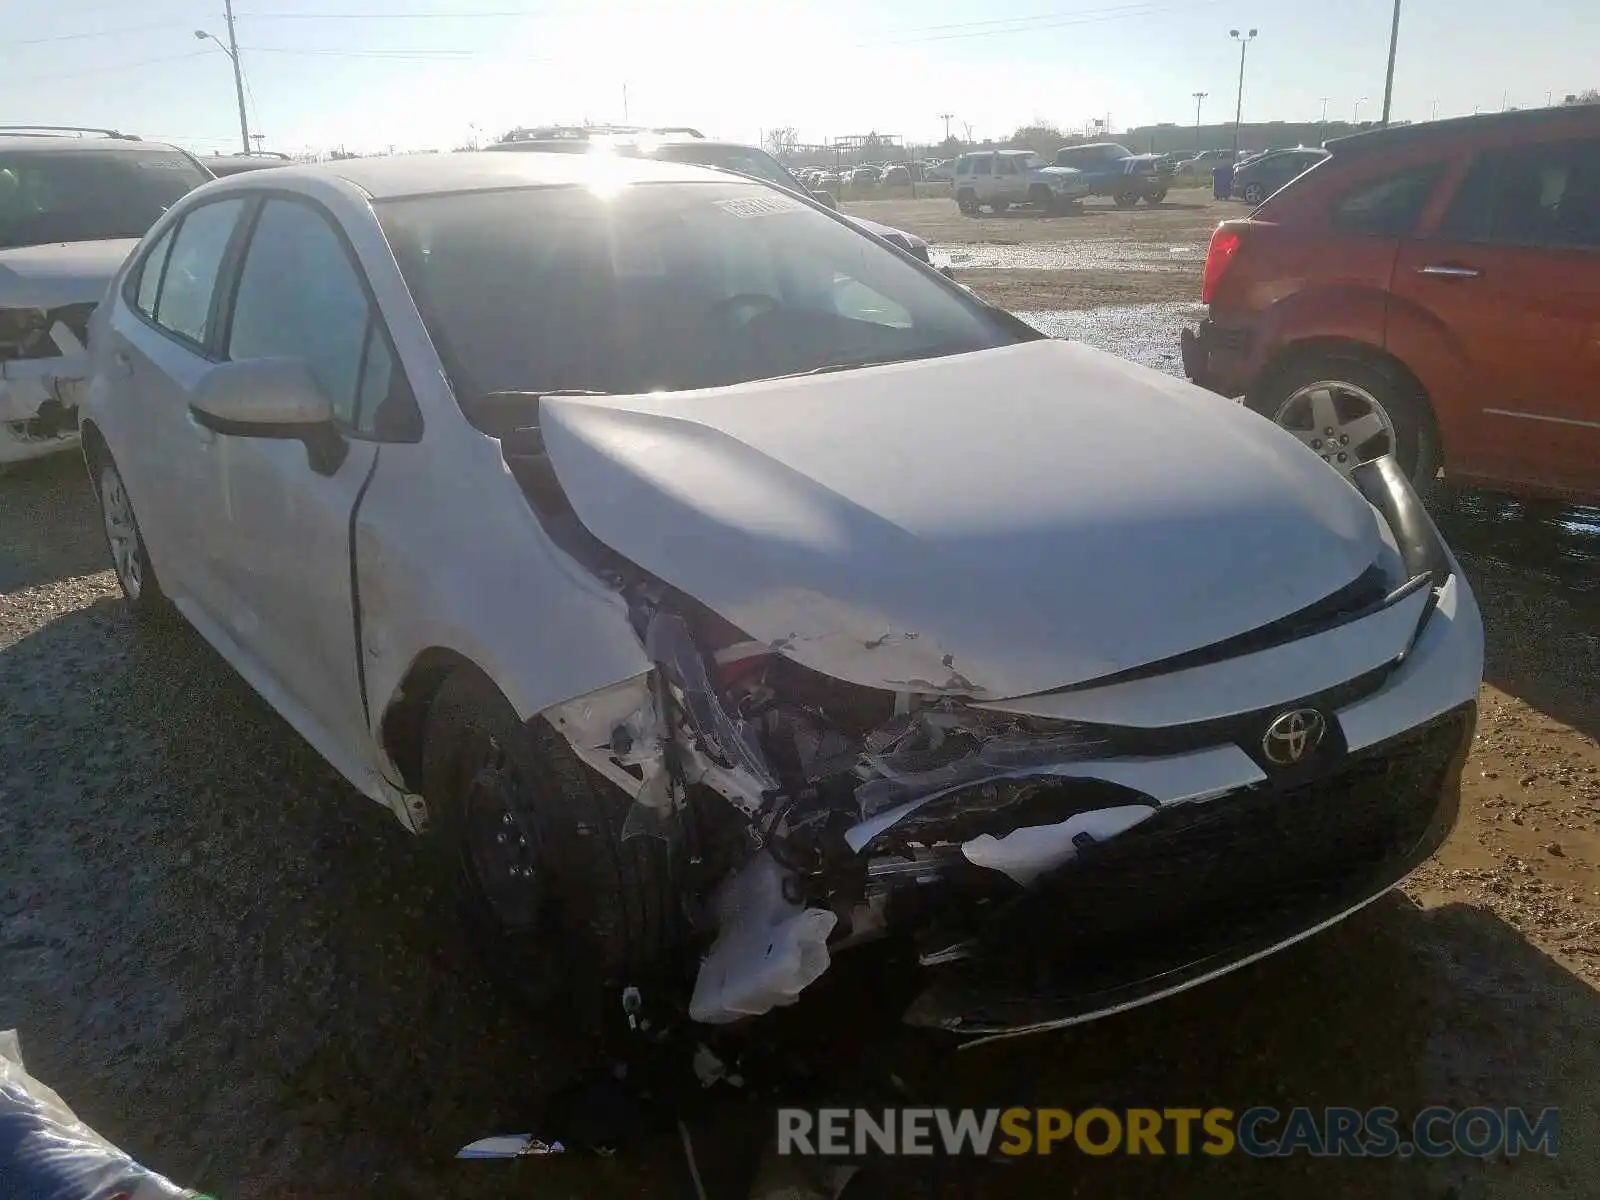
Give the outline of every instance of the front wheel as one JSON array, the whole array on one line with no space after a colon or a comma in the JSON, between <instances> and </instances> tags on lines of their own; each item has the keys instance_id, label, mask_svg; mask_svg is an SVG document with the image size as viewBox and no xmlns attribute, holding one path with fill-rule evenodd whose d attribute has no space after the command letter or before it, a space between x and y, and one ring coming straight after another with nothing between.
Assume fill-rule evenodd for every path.
<instances>
[{"instance_id":1,"label":"front wheel","mask_svg":"<svg viewBox=\"0 0 1600 1200\"><path fill-rule=\"evenodd\" d=\"M1358 465L1391 453L1422 497L1433 494L1441 457L1439 436L1427 398L1398 371L1359 359L1331 356L1307 361L1276 374L1246 398L1247 406L1283 427L1347 479Z\"/></svg>"},{"instance_id":2,"label":"front wheel","mask_svg":"<svg viewBox=\"0 0 1600 1200\"><path fill-rule=\"evenodd\" d=\"M1120 208L1130 208L1136 205L1141 197L1139 191L1131 188L1125 188L1114 193L1113 200L1116 206Z\"/></svg>"},{"instance_id":3,"label":"front wheel","mask_svg":"<svg viewBox=\"0 0 1600 1200\"><path fill-rule=\"evenodd\" d=\"M1029 195L1031 204L1043 215L1052 215L1056 210L1056 204L1053 195L1048 187L1036 185L1030 189Z\"/></svg>"},{"instance_id":4,"label":"front wheel","mask_svg":"<svg viewBox=\"0 0 1600 1200\"><path fill-rule=\"evenodd\" d=\"M1157 187L1146 193L1144 198L1147 204L1153 206L1162 203L1165 199L1168 193L1166 187Z\"/></svg>"},{"instance_id":5,"label":"front wheel","mask_svg":"<svg viewBox=\"0 0 1600 1200\"><path fill-rule=\"evenodd\" d=\"M526 1002L540 1007L564 996L585 1006L602 1003L606 989L644 981L645 974L661 968L674 941L678 904L671 885L671 844L652 835L622 838L631 798L583 764L562 737L541 717L525 724L497 688L481 676L465 670L447 679L429 709L423 748L423 791L429 811L428 839L439 883L451 893L489 967Z\"/></svg>"}]
</instances>

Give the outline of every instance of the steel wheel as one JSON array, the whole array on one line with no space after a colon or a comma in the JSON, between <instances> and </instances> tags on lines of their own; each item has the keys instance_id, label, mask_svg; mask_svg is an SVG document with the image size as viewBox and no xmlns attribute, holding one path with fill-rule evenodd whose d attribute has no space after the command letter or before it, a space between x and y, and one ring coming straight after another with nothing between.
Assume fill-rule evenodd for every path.
<instances>
[{"instance_id":1,"label":"steel wheel","mask_svg":"<svg viewBox=\"0 0 1600 1200\"><path fill-rule=\"evenodd\" d=\"M130 601L137 604L145 589L145 553L126 488L114 464L107 463L102 470L100 481L100 497L104 526L113 564L119 583Z\"/></svg>"},{"instance_id":2,"label":"steel wheel","mask_svg":"<svg viewBox=\"0 0 1600 1200\"><path fill-rule=\"evenodd\" d=\"M1393 420L1378 399L1368 390L1347 381L1323 380L1304 384L1293 391L1272 416L1275 423L1290 432L1346 477L1357 465L1396 451L1396 435Z\"/></svg>"},{"instance_id":3,"label":"steel wheel","mask_svg":"<svg viewBox=\"0 0 1600 1200\"><path fill-rule=\"evenodd\" d=\"M533 932L545 911L545 877L539 862L541 848L537 832L518 816L525 808L514 801L518 784L514 768L494 738L480 735L462 752L463 870L469 884L496 920L509 931Z\"/></svg>"}]
</instances>

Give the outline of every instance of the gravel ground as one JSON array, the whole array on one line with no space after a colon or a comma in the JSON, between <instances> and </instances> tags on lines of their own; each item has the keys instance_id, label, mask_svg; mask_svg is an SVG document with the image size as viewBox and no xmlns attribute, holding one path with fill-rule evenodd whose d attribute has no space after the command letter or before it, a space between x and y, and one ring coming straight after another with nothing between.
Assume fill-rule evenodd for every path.
<instances>
[{"instance_id":1,"label":"gravel ground","mask_svg":"<svg viewBox=\"0 0 1600 1200\"><path fill-rule=\"evenodd\" d=\"M357 796L196 636L180 627L153 636L134 628L114 590L82 467L71 459L32 465L0 480L0 1025L19 1027L30 1065L99 1130L154 1167L225 1197L692 1196L675 1139L663 1135L620 1158L457 1164L448 1156L477 1135L537 1128L542 1097L574 1067L574 1050L558 1023L532 1021L490 986L420 889L410 841L387 814ZM1563 1108L1558 1159L1357 1162L1055 1158L931 1177L909 1167L880 1181L889 1196L1152 1195L1451 1198L1593 1195L1600 1166L1600 745L1600 513L1531 520L1514 503L1466 496L1441 518L1477 587L1489 631L1488 685L1458 834L1404 889L1328 934L1207 987L1082 1029L948 1057L908 1033L874 1041L862 1013L812 1031L828 1063L891 1062L919 1096L936 1103L1326 1105L1520 1104ZM697 1144L718 1200L767 1127L756 1105L697 1114ZM1074 318L1113 347L1126 312Z\"/></svg>"}]
</instances>

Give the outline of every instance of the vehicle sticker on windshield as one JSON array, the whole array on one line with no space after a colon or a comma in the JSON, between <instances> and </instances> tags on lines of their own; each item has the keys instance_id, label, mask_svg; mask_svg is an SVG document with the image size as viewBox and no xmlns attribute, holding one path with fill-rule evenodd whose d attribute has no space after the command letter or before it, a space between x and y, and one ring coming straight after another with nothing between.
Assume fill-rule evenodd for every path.
<instances>
[{"instance_id":1,"label":"vehicle sticker on windshield","mask_svg":"<svg viewBox=\"0 0 1600 1200\"><path fill-rule=\"evenodd\" d=\"M716 202L719 207L730 214L741 219L747 219L769 215L803 210L805 206L799 200L786 196L774 195L723 199Z\"/></svg>"}]
</instances>

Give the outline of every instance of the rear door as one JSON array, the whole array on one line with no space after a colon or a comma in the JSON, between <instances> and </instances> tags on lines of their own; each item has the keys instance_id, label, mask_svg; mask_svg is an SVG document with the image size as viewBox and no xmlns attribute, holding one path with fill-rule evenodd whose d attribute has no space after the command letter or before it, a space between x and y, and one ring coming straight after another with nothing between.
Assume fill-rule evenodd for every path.
<instances>
[{"instance_id":1,"label":"rear door","mask_svg":"<svg viewBox=\"0 0 1600 1200\"><path fill-rule=\"evenodd\" d=\"M188 410L195 386L212 364L211 349L218 304L217 280L235 243L248 200L232 197L195 206L150 249L131 288L132 304L118 304L110 326L111 370L123 376L137 406L136 418L124 422L116 442L123 455L131 495L153 557L173 597L213 614L219 602L216 578L205 553L203 518L224 501L209 459L215 435L194 422Z\"/></svg>"},{"instance_id":2,"label":"rear door","mask_svg":"<svg viewBox=\"0 0 1600 1200\"><path fill-rule=\"evenodd\" d=\"M988 202L994 199L997 182L994 176L994 155L991 151L972 156L972 188L978 199L983 202Z\"/></svg>"},{"instance_id":3,"label":"rear door","mask_svg":"<svg viewBox=\"0 0 1600 1200\"><path fill-rule=\"evenodd\" d=\"M1465 479L1584 493L1600 487L1600 263L1600 138L1553 141L1484 151L1473 160L1430 236L1406 245L1395 274L1394 292L1431 316L1445 330L1459 394L1434 396L1436 406L1459 405L1466 436L1447 446L1447 467Z\"/></svg>"}]
</instances>

